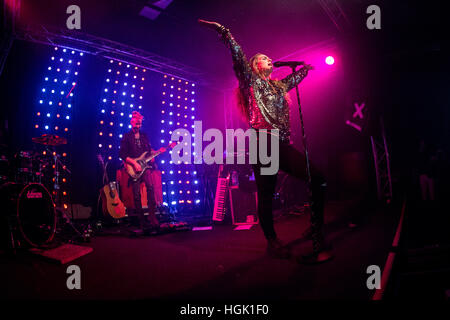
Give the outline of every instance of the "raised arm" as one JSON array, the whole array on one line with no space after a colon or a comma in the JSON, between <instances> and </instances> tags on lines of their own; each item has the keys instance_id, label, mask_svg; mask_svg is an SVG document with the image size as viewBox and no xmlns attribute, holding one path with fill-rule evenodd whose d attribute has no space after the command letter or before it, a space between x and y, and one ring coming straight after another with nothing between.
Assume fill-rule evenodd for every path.
<instances>
[{"instance_id":1,"label":"raised arm","mask_svg":"<svg viewBox=\"0 0 450 320\"><path fill-rule=\"evenodd\" d=\"M283 82L286 86L286 91L289 91L299 84L307 75L309 70L315 69L310 65L304 65L302 68L289 75L280 81Z\"/></svg>"},{"instance_id":2,"label":"raised arm","mask_svg":"<svg viewBox=\"0 0 450 320\"><path fill-rule=\"evenodd\" d=\"M226 45L230 50L232 55L233 67L237 78L238 78L240 85L248 86L250 83L252 75L252 71L248 61L240 45L236 41L228 29L216 22L212 22L199 19L198 22L202 25L209 28L214 30L219 33Z\"/></svg>"}]
</instances>

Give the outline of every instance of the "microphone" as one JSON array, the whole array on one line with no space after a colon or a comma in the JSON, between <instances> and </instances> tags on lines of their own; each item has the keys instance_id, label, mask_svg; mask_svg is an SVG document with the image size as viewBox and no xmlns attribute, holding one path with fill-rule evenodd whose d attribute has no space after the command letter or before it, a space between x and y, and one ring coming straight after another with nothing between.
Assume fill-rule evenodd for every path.
<instances>
[{"instance_id":1,"label":"microphone","mask_svg":"<svg viewBox=\"0 0 450 320\"><path fill-rule=\"evenodd\" d=\"M296 67L300 65L304 65L305 64L304 61L278 61L273 63L274 67L279 67L286 66L295 68Z\"/></svg>"}]
</instances>

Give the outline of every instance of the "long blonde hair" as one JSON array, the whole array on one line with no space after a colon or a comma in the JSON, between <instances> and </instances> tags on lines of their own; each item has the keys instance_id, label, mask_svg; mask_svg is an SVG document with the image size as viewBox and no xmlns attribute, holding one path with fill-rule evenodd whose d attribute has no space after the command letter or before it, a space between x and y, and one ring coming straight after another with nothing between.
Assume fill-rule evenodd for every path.
<instances>
[{"instance_id":1,"label":"long blonde hair","mask_svg":"<svg viewBox=\"0 0 450 320\"><path fill-rule=\"evenodd\" d=\"M248 110L249 106L248 104L249 102L247 97L245 97L239 87L235 90L237 101L237 106L241 115L245 121L249 122L249 117ZM262 79L268 79L259 68L258 70L258 62L257 58L264 54L258 53L249 59L249 64L254 74L255 74ZM289 99L286 90L286 85L282 82L278 80L271 79L269 78L268 82L270 86L275 92L276 89L281 89L283 94L286 98L289 103Z\"/></svg>"}]
</instances>

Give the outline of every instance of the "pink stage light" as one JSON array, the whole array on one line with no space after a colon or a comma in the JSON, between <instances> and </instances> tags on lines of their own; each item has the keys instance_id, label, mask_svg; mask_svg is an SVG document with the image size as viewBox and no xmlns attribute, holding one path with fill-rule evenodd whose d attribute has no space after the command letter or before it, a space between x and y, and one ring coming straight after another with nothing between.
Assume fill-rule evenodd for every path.
<instances>
[{"instance_id":1,"label":"pink stage light","mask_svg":"<svg viewBox=\"0 0 450 320\"><path fill-rule=\"evenodd\" d=\"M333 65L335 61L333 57L331 56L327 56L325 60L325 62L329 65Z\"/></svg>"}]
</instances>

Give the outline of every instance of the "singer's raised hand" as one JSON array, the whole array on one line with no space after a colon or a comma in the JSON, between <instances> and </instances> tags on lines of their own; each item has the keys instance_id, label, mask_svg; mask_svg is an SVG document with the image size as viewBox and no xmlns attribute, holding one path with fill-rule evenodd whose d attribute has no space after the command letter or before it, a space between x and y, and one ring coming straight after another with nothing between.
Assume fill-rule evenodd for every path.
<instances>
[{"instance_id":1,"label":"singer's raised hand","mask_svg":"<svg viewBox=\"0 0 450 320\"><path fill-rule=\"evenodd\" d=\"M217 31L218 32L222 32L224 28L222 25L216 22L203 20L202 19L198 19L198 22L199 24L209 28Z\"/></svg>"},{"instance_id":2,"label":"singer's raised hand","mask_svg":"<svg viewBox=\"0 0 450 320\"><path fill-rule=\"evenodd\" d=\"M314 70L315 69L312 65L308 64L304 64L303 68L306 68L308 70Z\"/></svg>"}]
</instances>

